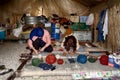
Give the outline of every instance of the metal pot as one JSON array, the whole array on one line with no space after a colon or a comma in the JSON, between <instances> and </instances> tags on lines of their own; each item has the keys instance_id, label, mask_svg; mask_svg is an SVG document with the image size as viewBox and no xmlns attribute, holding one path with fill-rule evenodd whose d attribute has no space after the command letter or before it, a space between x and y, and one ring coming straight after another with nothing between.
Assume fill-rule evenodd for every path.
<instances>
[{"instance_id":1,"label":"metal pot","mask_svg":"<svg viewBox=\"0 0 120 80\"><path fill-rule=\"evenodd\" d=\"M26 16L25 19L25 24L36 24L40 21L38 21L38 17L36 16Z\"/></svg>"}]
</instances>

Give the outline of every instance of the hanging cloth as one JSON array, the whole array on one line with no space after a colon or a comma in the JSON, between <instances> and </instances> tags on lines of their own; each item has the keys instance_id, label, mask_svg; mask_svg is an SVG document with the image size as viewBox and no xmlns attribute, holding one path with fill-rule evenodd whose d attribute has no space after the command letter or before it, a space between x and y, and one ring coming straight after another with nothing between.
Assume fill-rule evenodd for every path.
<instances>
[{"instance_id":1,"label":"hanging cloth","mask_svg":"<svg viewBox=\"0 0 120 80\"><path fill-rule=\"evenodd\" d=\"M103 31L104 41L106 38L107 33L108 35L108 10L106 10L106 11L104 22L103 27Z\"/></svg>"},{"instance_id":2,"label":"hanging cloth","mask_svg":"<svg viewBox=\"0 0 120 80\"><path fill-rule=\"evenodd\" d=\"M98 42L103 41L104 42L103 29L104 20L105 16L106 10L102 10L100 15L100 19L97 26L98 34Z\"/></svg>"}]
</instances>

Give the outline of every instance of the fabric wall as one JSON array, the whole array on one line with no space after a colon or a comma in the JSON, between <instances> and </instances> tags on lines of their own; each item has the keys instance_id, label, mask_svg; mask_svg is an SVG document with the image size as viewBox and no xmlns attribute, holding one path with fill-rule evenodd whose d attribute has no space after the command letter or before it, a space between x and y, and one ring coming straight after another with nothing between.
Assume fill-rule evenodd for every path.
<instances>
[{"instance_id":1,"label":"fabric wall","mask_svg":"<svg viewBox=\"0 0 120 80\"><path fill-rule=\"evenodd\" d=\"M95 29L97 25L99 20L99 16L101 11L102 10L107 8L108 10L108 34L107 38L104 43L102 42L103 43L99 42L99 43L101 46L106 48L112 52L119 50L120 50L120 35L119 37L120 31L120 1L118 0L114 1L116 0L110 0L108 3L104 4L102 4L91 9L91 13L92 11L95 15L95 20L94 27ZM99 31L95 30L95 42L97 42L97 32Z\"/></svg>"},{"instance_id":2,"label":"fabric wall","mask_svg":"<svg viewBox=\"0 0 120 80\"><path fill-rule=\"evenodd\" d=\"M118 0L116 0L115 5L109 9L109 34L108 39L109 37L108 44L112 43L111 44L110 47L111 47L113 52L114 51L120 50L120 1Z\"/></svg>"},{"instance_id":3,"label":"fabric wall","mask_svg":"<svg viewBox=\"0 0 120 80\"><path fill-rule=\"evenodd\" d=\"M5 22L7 18L10 18L16 15L21 15L28 12L35 16L42 15L42 14L46 16L50 16L52 14L58 14L60 16L67 17L69 18L71 13L77 13L77 15L85 15L89 13L89 8L84 6L76 1L74 0L63 0L65 1L61 0L10 0L9 3L3 4L5 5L0 5L0 22Z\"/></svg>"}]
</instances>

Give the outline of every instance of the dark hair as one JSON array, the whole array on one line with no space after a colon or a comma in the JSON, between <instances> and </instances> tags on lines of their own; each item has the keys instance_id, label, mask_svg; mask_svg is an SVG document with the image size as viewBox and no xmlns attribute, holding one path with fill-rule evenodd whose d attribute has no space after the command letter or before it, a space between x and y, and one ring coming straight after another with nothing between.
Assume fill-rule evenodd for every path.
<instances>
[{"instance_id":1,"label":"dark hair","mask_svg":"<svg viewBox=\"0 0 120 80\"><path fill-rule=\"evenodd\" d=\"M68 52L69 51L71 46L73 49L73 51L75 51L77 46L77 42L76 38L72 35L70 36L65 37L65 42L64 40L63 46L65 46L65 48Z\"/></svg>"}]
</instances>

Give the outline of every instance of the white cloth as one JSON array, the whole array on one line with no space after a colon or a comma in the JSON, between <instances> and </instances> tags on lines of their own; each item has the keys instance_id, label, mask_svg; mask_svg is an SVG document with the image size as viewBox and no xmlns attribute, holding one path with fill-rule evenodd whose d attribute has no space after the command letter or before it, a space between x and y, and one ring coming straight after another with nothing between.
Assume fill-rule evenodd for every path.
<instances>
[{"instance_id":1,"label":"white cloth","mask_svg":"<svg viewBox=\"0 0 120 80\"><path fill-rule=\"evenodd\" d=\"M62 25L60 28L61 33L63 34L67 31L66 30Z\"/></svg>"},{"instance_id":2,"label":"white cloth","mask_svg":"<svg viewBox=\"0 0 120 80\"><path fill-rule=\"evenodd\" d=\"M106 10L106 11L104 22L103 27L103 31L104 41L106 38L107 33L108 35L108 10Z\"/></svg>"},{"instance_id":3,"label":"white cloth","mask_svg":"<svg viewBox=\"0 0 120 80\"><path fill-rule=\"evenodd\" d=\"M92 25L94 22L94 14L92 12L88 17L88 19L86 21L86 25Z\"/></svg>"}]
</instances>

